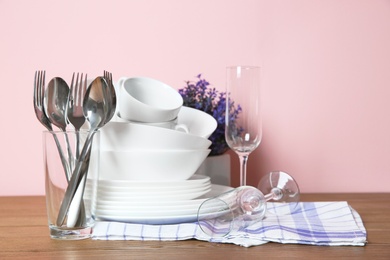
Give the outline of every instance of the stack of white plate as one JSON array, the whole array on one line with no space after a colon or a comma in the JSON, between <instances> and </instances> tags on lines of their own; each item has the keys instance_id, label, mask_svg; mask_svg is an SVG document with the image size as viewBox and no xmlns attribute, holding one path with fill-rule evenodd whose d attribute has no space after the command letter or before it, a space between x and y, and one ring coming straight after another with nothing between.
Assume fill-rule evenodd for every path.
<instances>
[{"instance_id":1,"label":"stack of white plate","mask_svg":"<svg viewBox=\"0 0 390 260\"><path fill-rule=\"evenodd\" d=\"M131 223L154 224L172 224L196 221L198 208L203 201L208 198L213 197L231 189L231 187L211 184L210 177L201 175L193 175L190 179L181 181L154 181L108 180L99 180L95 216L97 220L126 222ZM90 192L87 184L86 193Z\"/></svg>"}]
</instances>

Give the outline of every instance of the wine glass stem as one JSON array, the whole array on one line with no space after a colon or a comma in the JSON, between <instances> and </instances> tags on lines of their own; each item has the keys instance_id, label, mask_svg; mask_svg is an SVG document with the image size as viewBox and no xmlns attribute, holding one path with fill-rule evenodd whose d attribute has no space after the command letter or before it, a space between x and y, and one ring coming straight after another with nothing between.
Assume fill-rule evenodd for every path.
<instances>
[{"instance_id":1,"label":"wine glass stem","mask_svg":"<svg viewBox=\"0 0 390 260\"><path fill-rule=\"evenodd\" d=\"M276 200L276 201L281 199L283 196L283 191L281 189L277 188L273 188L271 192L272 193L266 194L264 197L266 202L267 201L272 200Z\"/></svg>"},{"instance_id":2,"label":"wine glass stem","mask_svg":"<svg viewBox=\"0 0 390 260\"><path fill-rule=\"evenodd\" d=\"M245 186L246 184L246 177L247 165L248 155L239 155L240 163L240 186Z\"/></svg>"}]
</instances>

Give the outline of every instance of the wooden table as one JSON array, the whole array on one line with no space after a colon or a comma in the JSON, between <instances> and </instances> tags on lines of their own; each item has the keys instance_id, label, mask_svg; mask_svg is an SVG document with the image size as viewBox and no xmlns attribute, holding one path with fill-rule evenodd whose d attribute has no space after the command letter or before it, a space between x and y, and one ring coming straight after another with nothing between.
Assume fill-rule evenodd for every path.
<instances>
[{"instance_id":1,"label":"wooden table","mask_svg":"<svg viewBox=\"0 0 390 260\"><path fill-rule=\"evenodd\" d=\"M45 198L40 196L34 197L0 197L0 259L10 258L43 259L47 258L74 259L80 258L85 259L188 259L264 259L271 258L322 259L344 258L355 259L390 259L390 193L385 194L303 194L301 201L347 201L361 216L368 233L368 244L363 247L353 247L349 246L331 247L300 245L287 245L272 243L254 247L246 248L230 244L219 244L194 240L169 242L154 241L150 242L140 241L96 241L91 239L75 241L60 241L50 239L48 231L45 204Z\"/></svg>"}]
</instances>

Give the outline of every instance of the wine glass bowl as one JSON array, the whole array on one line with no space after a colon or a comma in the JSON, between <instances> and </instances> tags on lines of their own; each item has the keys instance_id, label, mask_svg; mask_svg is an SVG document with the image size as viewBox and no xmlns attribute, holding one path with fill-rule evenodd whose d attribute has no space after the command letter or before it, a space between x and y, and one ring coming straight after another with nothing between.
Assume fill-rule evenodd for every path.
<instances>
[{"instance_id":1,"label":"wine glass bowl","mask_svg":"<svg viewBox=\"0 0 390 260\"><path fill-rule=\"evenodd\" d=\"M227 68L227 97L225 119L225 138L228 145L232 150L236 152L240 159L240 186L246 186L246 166L249 154L259 146L262 136L262 125L260 105L260 68L248 66L236 66Z\"/></svg>"}]
</instances>

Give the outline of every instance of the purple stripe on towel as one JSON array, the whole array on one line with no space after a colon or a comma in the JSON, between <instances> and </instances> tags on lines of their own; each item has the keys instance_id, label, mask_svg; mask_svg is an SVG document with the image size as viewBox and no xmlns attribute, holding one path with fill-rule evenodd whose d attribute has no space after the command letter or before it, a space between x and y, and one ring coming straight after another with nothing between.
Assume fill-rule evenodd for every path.
<instances>
[{"instance_id":1,"label":"purple stripe on towel","mask_svg":"<svg viewBox=\"0 0 390 260\"><path fill-rule=\"evenodd\" d=\"M144 229L144 225L141 225L141 229L140 236L141 240L144 240L144 234L143 236Z\"/></svg>"},{"instance_id":2,"label":"purple stripe on towel","mask_svg":"<svg viewBox=\"0 0 390 260\"><path fill-rule=\"evenodd\" d=\"M106 238L108 241L109 233L109 229L111 222L109 222L106 229Z\"/></svg>"},{"instance_id":3,"label":"purple stripe on towel","mask_svg":"<svg viewBox=\"0 0 390 260\"><path fill-rule=\"evenodd\" d=\"M123 232L123 236L124 240L127 240L126 235L126 233L127 225L124 225Z\"/></svg>"},{"instance_id":4,"label":"purple stripe on towel","mask_svg":"<svg viewBox=\"0 0 390 260\"><path fill-rule=\"evenodd\" d=\"M329 241L329 238L322 224L322 222L318 215L317 209L315 203L309 202L301 204L301 211L297 211L293 216L294 221L296 226L296 230L290 230L294 233L298 234L301 240L307 240L307 238L311 238L311 241L317 241L319 240L324 241ZM317 231L313 230L313 226L316 226ZM306 220L308 221L301 221Z\"/></svg>"}]
</instances>

